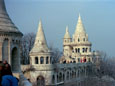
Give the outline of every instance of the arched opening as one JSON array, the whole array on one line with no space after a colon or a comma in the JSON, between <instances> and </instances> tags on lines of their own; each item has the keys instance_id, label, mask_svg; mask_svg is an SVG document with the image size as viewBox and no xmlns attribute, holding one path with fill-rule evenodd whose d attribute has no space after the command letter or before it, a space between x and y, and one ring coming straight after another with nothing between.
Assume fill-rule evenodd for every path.
<instances>
[{"instance_id":1,"label":"arched opening","mask_svg":"<svg viewBox=\"0 0 115 86\"><path fill-rule=\"evenodd\" d=\"M52 78L52 83L55 84L55 75L53 75Z\"/></svg>"},{"instance_id":2,"label":"arched opening","mask_svg":"<svg viewBox=\"0 0 115 86\"><path fill-rule=\"evenodd\" d=\"M88 62L91 62L91 60L92 59L88 58Z\"/></svg>"},{"instance_id":3,"label":"arched opening","mask_svg":"<svg viewBox=\"0 0 115 86\"><path fill-rule=\"evenodd\" d=\"M80 58L78 58L78 62L80 62Z\"/></svg>"},{"instance_id":4,"label":"arched opening","mask_svg":"<svg viewBox=\"0 0 115 86\"><path fill-rule=\"evenodd\" d=\"M49 57L46 57L46 64L49 64Z\"/></svg>"},{"instance_id":5,"label":"arched opening","mask_svg":"<svg viewBox=\"0 0 115 86\"><path fill-rule=\"evenodd\" d=\"M8 39L5 39L2 45L2 60L7 60L8 62Z\"/></svg>"},{"instance_id":6,"label":"arched opening","mask_svg":"<svg viewBox=\"0 0 115 86\"><path fill-rule=\"evenodd\" d=\"M19 56L19 52L17 48L15 46L12 50L12 54L10 55L12 55L11 60L11 65L12 71L17 72L21 69L19 69L20 67L20 63Z\"/></svg>"},{"instance_id":7,"label":"arched opening","mask_svg":"<svg viewBox=\"0 0 115 86\"><path fill-rule=\"evenodd\" d=\"M69 72L67 72L67 76L66 77L68 81L69 79Z\"/></svg>"},{"instance_id":8,"label":"arched opening","mask_svg":"<svg viewBox=\"0 0 115 86\"><path fill-rule=\"evenodd\" d=\"M63 73L63 81L65 81L65 75Z\"/></svg>"},{"instance_id":9,"label":"arched opening","mask_svg":"<svg viewBox=\"0 0 115 86\"><path fill-rule=\"evenodd\" d=\"M78 37L78 42L80 42L80 39Z\"/></svg>"},{"instance_id":10,"label":"arched opening","mask_svg":"<svg viewBox=\"0 0 115 86\"><path fill-rule=\"evenodd\" d=\"M43 64L44 64L44 57L41 57L40 59L40 63Z\"/></svg>"},{"instance_id":11,"label":"arched opening","mask_svg":"<svg viewBox=\"0 0 115 86\"><path fill-rule=\"evenodd\" d=\"M83 41L85 41L85 38L83 38Z\"/></svg>"},{"instance_id":12,"label":"arched opening","mask_svg":"<svg viewBox=\"0 0 115 86\"><path fill-rule=\"evenodd\" d=\"M72 78L74 78L74 71L72 71Z\"/></svg>"},{"instance_id":13,"label":"arched opening","mask_svg":"<svg viewBox=\"0 0 115 86\"><path fill-rule=\"evenodd\" d=\"M80 48L78 48L78 53L80 53Z\"/></svg>"},{"instance_id":14,"label":"arched opening","mask_svg":"<svg viewBox=\"0 0 115 86\"><path fill-rule=\"evenodd\" d=\"M84 53L85 52L85 48L82 48L82 52Z\"/></svg>"},{"instance_id":15,"label":"arched opening","mask_svg":"<svg viewBox=\"0 0 115 86\"><path fill-rule=\"evenodd\" d=\"M38 64L38 57L35 57L35 64Z\"/></svg>"},{"instance_id":16,"label":"arched opening","mask_svg":"<svg viewBox=\"0 0 115 86\"><path fill-rule=\"evenodd\" d=\"M45 78L42 76L38 76L37 79L37 86L45 86Z\"/></svg>"},{"instance_id":17,"label":"arched opening","mask_svg":"<svg viewBox=\"0 0 115 86\"><path fill-rule=\"evenodd\" d=\"M59 82L63 81L62 80L62 73L60 71L59 76Z\"/></svg>"}]
</instances>

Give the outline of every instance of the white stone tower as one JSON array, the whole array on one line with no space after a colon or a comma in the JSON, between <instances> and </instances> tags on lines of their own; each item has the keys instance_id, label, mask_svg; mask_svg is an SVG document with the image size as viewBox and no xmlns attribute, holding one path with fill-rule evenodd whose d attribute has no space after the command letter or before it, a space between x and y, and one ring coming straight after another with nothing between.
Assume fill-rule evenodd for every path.
<instances>
[{"instance_id":1,"label":"white stone tower","mask_svg":"<svg viewBox=\"0 0 115 86\"><path fill-rule=\"evenodd\" d=\"M68 30L68 28L66 28L66 32L64 36L63 43L63 52L64 50L63 54L64 56L66 61L70 61L74 62L72 61L77 62L81 62L85 60L86 62L88 61L92 61L92 60L91 56L92 58L91 45L92 45L88 40L88 34L86 32L82 22L81 16L79 14L78 21L76 27L75 33L73 34L73 38L70 37Z\"/></svg>"},{"instance_id":2,"label":"white stone tower","mask_svg":"<svg viewBox=\"0 0 115 86\"><path fill-rule=\"evenodd\" d=\"M35 40L34 45L31 51L30 51L31 65L45 64L50 64L51 62L51 53L47 45L46 39L44 33L42 26L41 20L40 20L38 28L38 32L37 32Z\"/></svg>"},{"instance_id":3,"label":"white stone tower","mask_svg":"<svg viewBox=\"0 0 115 86\"><path fill-rule=\"evenodd\" d=\"M52 69L51 65L52 67L51 62L52 64L51 59L51 52L48 47L47 44L44 32L43 30L41 21L40 20L38 28L38 32L37 32L33 48L32 49L30 52L30 65L33 66L31 67L35 69L34 72L30 71L30 77L29 77L31 80L31 82L35 83L39 86L39 85L41 86L40 84L44 84L42 86L45 86L45 84L47 84L51 83L50 77L51 79L52 70L50 69Z\"/></svg>"},{"instance_id":4,"label":"white stone tower","mask_svg":"<svg viewBox=\"0 0 115 86\"><path fill-rule=\"evenodd\" d=\"M6 60L7 60L9 64L11 64L12 71L15 72L19 72L20 70L20 48L21 38L23 35L14 24L8 15L6 10L4 0L0 0L0 59L1 61Z\"/></svg>"}]
</instances>

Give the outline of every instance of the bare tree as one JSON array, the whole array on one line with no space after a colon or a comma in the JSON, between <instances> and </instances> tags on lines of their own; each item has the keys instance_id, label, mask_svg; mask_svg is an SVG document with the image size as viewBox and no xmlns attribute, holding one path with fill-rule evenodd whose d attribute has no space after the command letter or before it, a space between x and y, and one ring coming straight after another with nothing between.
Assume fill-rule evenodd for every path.
<instances>
[{"instance_id":1,"label":"bare tree","mask_svg":"<svg viewBox=\"0 0 115 86\"><path fill-rule=\"evenodd\" d=\"M52 55L51 53L52 59L53 64L54 63L58 63L59 59L62 55L62 53L59 49L55 47L53 43L50 43L49 46L50 51L51 49Z\"/></svg>"},{"instance_id":2,"label":"bare tree","mask_svg":"<svg viewBox=\"0 0 115 86\"><path fill-rule=\"evenodd\" d=\"M35 33L27 33L26 35L25 33L22 39L21 48L21 63L24 64L29 64L29 53L33 46L35 38Z\"/></svg>"}]
</instances>

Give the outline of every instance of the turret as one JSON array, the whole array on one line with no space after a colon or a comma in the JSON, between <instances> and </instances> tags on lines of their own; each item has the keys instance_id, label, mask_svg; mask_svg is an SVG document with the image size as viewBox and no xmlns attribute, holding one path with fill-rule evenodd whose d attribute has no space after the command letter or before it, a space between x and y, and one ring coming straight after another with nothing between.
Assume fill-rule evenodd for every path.
<instances>
[{"instance_id":1,"label":"turret","mask_svg":"<svg viewBox=\"0 0 115 86\"><path fill-rule=\"evenodd\" d=\"M71 42L71 38L68 30L68 26L66 26L66 30L63 41L64 45L66 43L70 43Z\"/></svg>"},{"instance_id":2,"label":"turret","mask_svg":"<svg viewBox=\"0 0 115 86\"><path fill-rule=\"evenodd\" d=\"M34 45L31 51L30 52L31 61L30 61L32 65L41 64L50 64L51 62L51 53L47 45L47 44L44 32L42 26L41 19L38 26L38 32L37 32L35 40Z\"/></svg>"},{"instance_id":3,"label":"turret","mask_svg":"<svg viewBox=\"0 0 115 86\"><path fill-rule=\"evenodd\" d=\"M11 66L13 72L19 72L20 70L20 47L21 39L23 35L15 25L10 18L6 10L6 9L5 5L4 0L0 0L0 61L6 60Z\"/></svg>"},{"instance_id":4,"label":"turret","mask_svg":"<svg viewBox=\"0 0 115 86\"><path fill-rule=\"evenodd\" d=\"M88 34L87 34L83 25L82 20L80 15L79 13L78 22L77 23L75 32L73 36L73 40L76 42L83 42L88 41Z\"/></svg>"},{"instance_id":5,"label":"turret","mask_svg":"<svg viewBox=\"0 0 115 86\"><path fill-rule=\"evenodd\" d=\"M75 33L74 32L72 43L74 44L73 51L73 56L76 57L80 56L81 62L83 59L87 59L87 61L91 61L92 60L91 57L87 57L87 55L91 55L91 44L88 40L88 34L87 34L83 25L82 20L80 15L79 13L78 21L76 26ZM79 59L78 63L80 61Z\"/></svg>"}]
</instances>

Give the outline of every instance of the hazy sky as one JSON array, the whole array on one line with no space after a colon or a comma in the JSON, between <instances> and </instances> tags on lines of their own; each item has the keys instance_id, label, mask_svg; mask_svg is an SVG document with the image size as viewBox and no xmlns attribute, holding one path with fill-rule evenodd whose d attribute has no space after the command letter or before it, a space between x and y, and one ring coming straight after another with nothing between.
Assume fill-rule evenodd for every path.
<instances>
[{"instance_id":1,"label":"hazy sky","mask_svg":"<svg viewBox=\"0 0 115 86\"><path fill-rule=\"evenodd\" d=\"M11 18L16 25L19 29L21 31L24 33L34 32L36 33L38 25L39 20L41 19L43 24L43 27L47 41L48 43L53 42L56 47L60 48L61 51L62 49L62 44L63 40L62 39L65 33L65 28L67 24L69 27L69 31L71 35L74 33L77 22L79 12L80 13L87 33L88 33L90 42L92 42L93 46L93 50L98 50L106 52L109 56L115 56L115 4L114 0L5 0L6 4L7 10Z\"/></svg>"}]
</instances>

